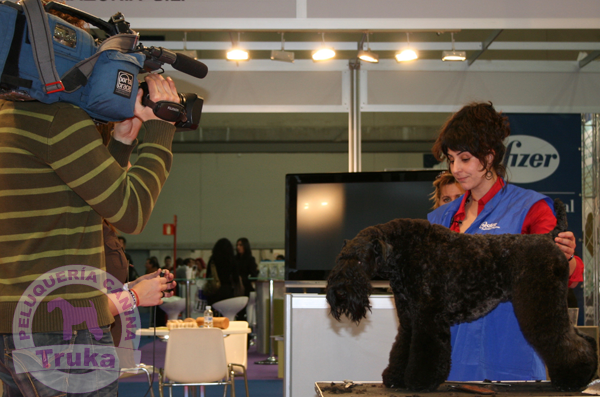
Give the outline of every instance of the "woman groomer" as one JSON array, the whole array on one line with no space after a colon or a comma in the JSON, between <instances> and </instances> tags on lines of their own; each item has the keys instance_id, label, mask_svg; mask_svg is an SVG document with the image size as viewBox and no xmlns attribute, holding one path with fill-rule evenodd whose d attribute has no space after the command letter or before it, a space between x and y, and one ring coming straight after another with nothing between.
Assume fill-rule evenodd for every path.
<instances>
[{"instance_id":1,"label":"woman groomer","mask_svg":"<svg viewBox=\"0 0 600 397\"><path fill-rule=\"evenodd\" d=\"M453 175L465 191L462 200L456 200L433 211L428 217L430 222L448 227L457 232L472 234L538 234L550 232L556 224L552 200L542 194L507 184L504 179L505 168L502 162L505 151L504 140L510 133L508 118L495 111L491 103L473 103L464 107L450 118L443 127L433 147L433 153L440 161L445 158ZM546 379L544 363L525 340L521 332L510 302L504 302L484 317L470 323L464 323L452 327L452 367L448 380L460 381L479 380L529 380ZM575 240L571 231L558 234L556 242L569 261L572 275L576 265L574 257Z\"/></svg>"}]
</instances>

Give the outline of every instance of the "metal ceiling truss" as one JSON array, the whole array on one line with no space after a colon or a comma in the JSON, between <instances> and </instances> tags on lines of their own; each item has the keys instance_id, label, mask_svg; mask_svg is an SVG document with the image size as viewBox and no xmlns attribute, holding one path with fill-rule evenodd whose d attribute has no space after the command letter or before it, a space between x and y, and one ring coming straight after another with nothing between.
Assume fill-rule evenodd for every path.
<instances>
[{"instance_id":1,"label":"metal ceiling truss","mask_svg":"<svg viewBox=\"0 0 600 397\"><path fill-rule=\"evenodd\" d=\"M600 114L585 114L582 118L582 207L583 242L582 247L584 265L584 291L585 325L598 325L600 317L600 305L599 296L600 274L599 231L600 204L598 191L600 178Z\"/></svg>"}]
</instances>

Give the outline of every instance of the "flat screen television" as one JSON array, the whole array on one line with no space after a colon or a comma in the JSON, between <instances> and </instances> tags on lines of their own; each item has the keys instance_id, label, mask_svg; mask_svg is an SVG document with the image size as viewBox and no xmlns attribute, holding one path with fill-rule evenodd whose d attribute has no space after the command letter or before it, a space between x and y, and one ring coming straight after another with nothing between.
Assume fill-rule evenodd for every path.
<instances>
[{"instance_id":1,"label":"flat screen television","mask_svg":"<svg viewBox=\"0 0 600 397\"><path fill-rule=\"evenodd\" d=\"M397 218L426 218L432 207L430 195L433 191L432 183L441 171L429 169L385 172L298 174L286 174L286 253L285 268L286 280L326 280L345 239L351 239L361 230L369 226L384 223Z\"/></svg>"}]
</instances>

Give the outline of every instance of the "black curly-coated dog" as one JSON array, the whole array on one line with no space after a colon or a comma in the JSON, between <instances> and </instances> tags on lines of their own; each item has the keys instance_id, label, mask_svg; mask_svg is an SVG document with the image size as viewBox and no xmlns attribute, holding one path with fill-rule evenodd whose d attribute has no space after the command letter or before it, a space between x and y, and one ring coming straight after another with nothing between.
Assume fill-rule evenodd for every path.
<instances>
[{"instance_id":1,"label":"black curly-coated dog","mask_svg":"<svg viewBox=\"0 0 600 397\"><path fill-rule=\"evenodd\" d=\"M578 333L570 323L567 308L567 289L569 266L564 255L554 242L554 237L567 228L565 208L562 202L555 200L558 225L551 233L542 235L465 235L422 220L400 219L364 229L344 246L329 277L326 292L332 315L337 320L343 313L358 324L370 308L369 296L373 290L369 279L374 275L389 278L400 323L399 331L391 350L388 367L382 372L383 382L387 387L399 387L417 391L434 390L448 378L451 362L450 326L475 320L492 311L500 302L511 301L523 335L545 362L553 385L562 390L580 390L590 382L597 370L597 350L595 339Z\"/></svg>"}]
</instances>

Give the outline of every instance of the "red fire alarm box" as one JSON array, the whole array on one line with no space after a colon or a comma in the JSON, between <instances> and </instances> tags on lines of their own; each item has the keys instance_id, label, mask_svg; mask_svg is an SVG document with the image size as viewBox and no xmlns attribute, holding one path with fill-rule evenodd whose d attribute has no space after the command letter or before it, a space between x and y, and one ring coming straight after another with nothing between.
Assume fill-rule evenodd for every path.
<instances>
[{"instance_id":1,"label":"red fire alarm box","mask_svg":"<svg viewBox=\"0 0 600 397\"><path fill-rule=\"evenodd\" d=\"M163 224L163 235L174 235L175 233L175 225L173 224Z\"/></svg>"}]
</instances>

